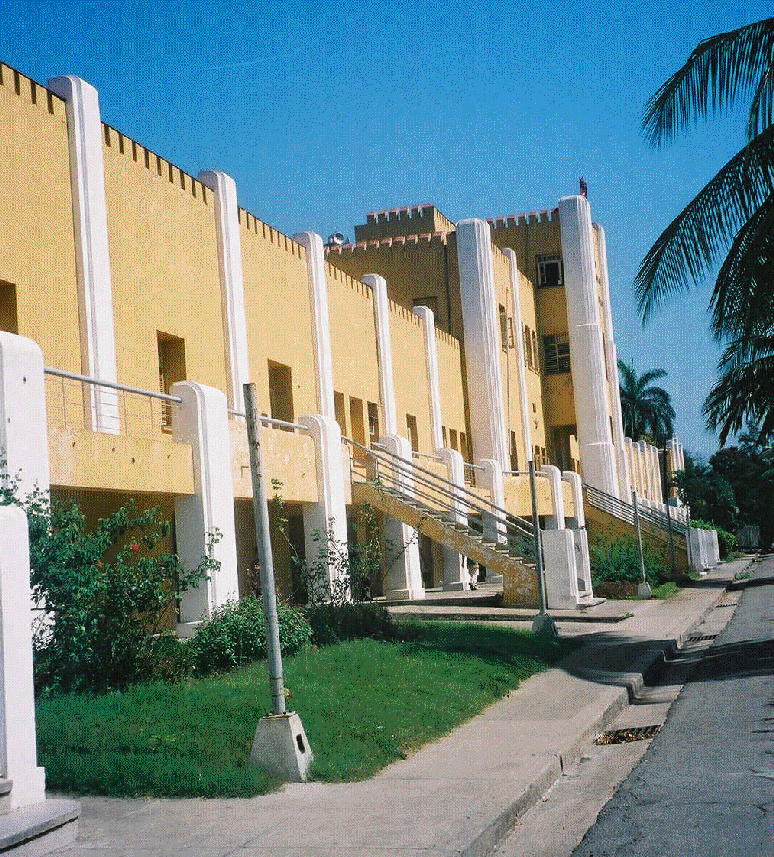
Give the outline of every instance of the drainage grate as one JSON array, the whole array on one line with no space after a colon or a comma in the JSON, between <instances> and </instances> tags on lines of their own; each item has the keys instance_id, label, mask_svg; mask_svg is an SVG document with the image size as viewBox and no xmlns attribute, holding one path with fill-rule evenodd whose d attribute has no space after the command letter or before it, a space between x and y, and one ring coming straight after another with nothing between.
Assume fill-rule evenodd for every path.
<instances>
[{"instance_id":1,"label":"drainage grate","mask_svg":"<svg viewBox=\"0 0 774 857\"><path fill-rule=\"evenodd\" d=\"M597 736L593 743L596 745L604 745L626 743L653 738L660 731L661 725L652 725L644 727L633 727L607 731Z\"/></svg>"},{"instance_id":2,"label":"drainage grate","mask_svg":"<svg viewBox=\"0 0 774 857\"><path fill-rule=\"evenodd\" d=\"M687 638L686 643L692 643L714 640L718 637L718 632L713 634L693 635Z\"/></svg>"}]
</instances>

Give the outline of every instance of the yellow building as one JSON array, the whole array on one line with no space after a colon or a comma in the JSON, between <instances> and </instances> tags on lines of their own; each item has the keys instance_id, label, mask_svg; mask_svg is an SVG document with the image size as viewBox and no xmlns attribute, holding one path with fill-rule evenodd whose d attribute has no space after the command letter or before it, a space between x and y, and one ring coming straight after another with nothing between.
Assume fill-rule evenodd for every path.
<instances>
[{"instance_id":1,"label":"yellow building","mask_svg":"<svg viewBox=\"0 0 774 857\"><path fill-rule=\"evenodd\" d=\"M385 539L402 547L375 584L392 597L421 597L426 587L467 588L467 558L506 576L506 594L513 603L537 603L537 577L528 557L532 509L527 466L535 461L549 595L554 606L578 605L591 599L581 483L626 505L633 487L654 518L664 512L655 450L623 438L603 231L593 224L585 197L565 197L552 212L493 221L467 220L454 224L431 205L377 213L355 229L356 244L325 246L313 232L286 236L239 206L234 181L214 169L192 176L100 120L97 92L78 77L53 78L44 86L0 64L0 235L0 317L4 408L26 407L29 431L4 426L0 437L12 475L20 472L24 486L50 486L54 497L75 497L94 518L129 498L160 506L175 523L176 548L185 562L199 561L208 530L221 529L219 577L183 602L180 619L184 625L249 588L255 548L242 384L255 382L262 413L266 479L277 480L287 513L289 541L273 531L279 588L293 595L292 549L312 560L320 530L346 544L355 506L368 501L381 510ZM28 371L44 373L45 404L31 395ZM676 441L669 447L673 466L679 468L681 451ZM19 343L17 336L38 344L39 353ZM39 404L43 429L33 430Z\"/></svg>"}]
</instances>

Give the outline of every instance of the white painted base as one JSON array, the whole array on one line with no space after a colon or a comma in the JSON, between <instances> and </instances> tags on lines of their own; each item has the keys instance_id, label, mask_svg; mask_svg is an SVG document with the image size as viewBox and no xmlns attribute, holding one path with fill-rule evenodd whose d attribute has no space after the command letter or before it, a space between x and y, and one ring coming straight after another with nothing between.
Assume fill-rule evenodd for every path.
<instances>
[{"instance_id":1,"label":"white painted base","mask_svg":"<svg viewBox=\"0 0 774 857\"><path fill-rule=\"evenodd\" d=\"M556 637L558 636L558 631L555 623L552 617L547 613L539 613L533 621L531 629L534 634L547 635L547 636Z\"/></svg>"},{"instance_id":2,"label":"white painted base","mask_svg":"<svg viewBox=\"0 0 774 857\"><path fill-rule=\"evenodd\" d=\"M443 591L463 591L468 589L468 575L465 558L451 548L443 546L442 554L443 556Z\"/></svg>"},{"instance_id":3,"label":"white painted base","mask_svg":"<svg viewBox=\"0 0 774 857\"><path fill-rule=\"evenodd\" d=\"M294 711L279 715L270 715L263 718L258 723L251 752L251 762L287 782L305 782L313 756L300 717Z\"/></svg>"},{"instance_id":4,"label":"white painted base","mask_svg":"<svg viewBox=\"0 0 774 857\"><path fill-rule=\"evenodd\" d=\"M545 530L541 532L545 570L547 606L550 609L577 609L579 599L573 531L566 529L560 530Z\"/></svg>"},{"instance_id":5,"label":"white painted base","mask_svg":"<svg viewBox=\"0 0 774 857\"><path fill-rule=\"evenodd\" d=\"M574 543L576 575L578 592L580 597L592 597L593 593L591 580L590 559L587 529L571 529Z\"/></svg>"},{"instance_id":6,"label":"white painted base","mask_svg":"<svg viewBox=\"0 0 774 857\"><path fill-rule=\"evenodd\" d=\"M652 598L652 590L650 585L645 581L638 585L637 597L640 599L645 600Z\"/></svg>"}]
</instances>

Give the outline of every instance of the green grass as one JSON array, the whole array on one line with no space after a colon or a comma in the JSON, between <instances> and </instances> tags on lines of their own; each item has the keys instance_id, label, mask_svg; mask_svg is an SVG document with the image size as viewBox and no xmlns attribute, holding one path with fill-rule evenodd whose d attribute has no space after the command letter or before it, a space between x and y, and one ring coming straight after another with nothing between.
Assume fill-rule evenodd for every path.
<instances>
[{"instance_id":1,"label":"green grass","mask_svg":"<svg viewBox=\"0 0 774 857\"><path fill-rule=\"evenodd\" d=\"M437 622L400 624L401 642L359 640L319 649L308 649L285 661L285 683L289 693L288 708L300 713L314 756L312 778L327 781L350 781L363 779L476 714L530 676L555 662L572 647L572 643L542 639L510 629ZM278 786L275 780L247 763L257 720L271 710L265 662L258 662L230 673L173 686L155 683L103 695L52 694L37 701L39 764L46 766L48 788L58 791L123 796L248 796L265 793Z\"/></svg>"},{"instance_id":2,"label":"green grass","mask_svg":"<svg viewBox=\"0 0 774 857\"><path fill-rule=\"evenodd\" d=\"M659 599L665 599L670 597L678 592L680 588L674 581L668 581L652 589L652 597Z\"/></svg>"}]
</instances>

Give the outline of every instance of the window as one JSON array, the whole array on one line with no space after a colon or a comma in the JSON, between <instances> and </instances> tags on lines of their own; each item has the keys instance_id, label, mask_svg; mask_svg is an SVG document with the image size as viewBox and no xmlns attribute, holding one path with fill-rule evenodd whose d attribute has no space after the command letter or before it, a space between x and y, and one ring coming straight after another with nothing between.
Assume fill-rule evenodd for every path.
<instances>
[{"instance_id":1,"label":"window","mask_svg":"<svg viewBox=\"0 0 774 857\"><path fill-rule=\"evenodd\" d=\"M457 431L453 429L449 429L449 442L450 448L455 449L453 450L458 450L458 440Z\"/></svg>"},{"instance_id":2,"label":"window","mask_svg":"<svg viewBox=\"0 0 774 857\"><path fill-rule=\"evenodd\" d=\"M0 281L0 330L18 335L17 297L15 284Z\"/></svg>"},{"instance_id":3,"label":"window","mask_svg":"<svg viewBox=\"0 0 774 857\"><path fill-rule=\"evenodd\" d=\"M358 398L350 397L350 403L349 410L352 440L364 447L366 443L363 410L363 402ZM357 461L365 461L365 453L360 447L354 447L354 456Z\"/></svg>"},{"instance_id":4,"label":"window","mask_svg":"<svg viewBox=\"0 0 774 857\"><path fill-rule=\"evenodd\" d=\"M446 426L442 426L441 430L442 434L442 439L443 447L446 448L448 443L447 438L447 431Z\"/></svg>"},{"instance_id":5,"label":"window","mask_svg":"<svg viewBox=\"0 0 774 857\"><path fill-rule=\"evenodd\" d=\"M413 451L418 451L418 441L417 420L415 416L408 414L406 416L408 435Z\"/></svg>"},{"instance_id":6,"label":"window","mask_svg":"<svg viewBox=\"0 0 774 857\"><path fill-rule=\"evenodd\" d=\"M271 418L293 423L294 417L292 379L291 367L268 360L269 397Z\"/></svg>"},{"instance_id":7,"label":"window","mask_svg":"<svg viewBox=\"0 0 774 857\"><path fill-rule=\"evenodd\" d=\"M468 448L466 434L460 431L459 436L460 452L463 458L463 460L469 462L470 460L470 452Z\"/></svg>"},{"instance_id":8,"label":"window","mask_svg":"<svg viewBox=\"0 0 774 857\"><path fill-rule=\"evenodd\" d=\"M546 375L561 374L570 372L570 357L569 340L567 334L557 334L543 337L543 355L544 371Z\"/></svg>"},{"instance_id":9,"label":"window","mask_svg":"<svg viewBox=\"0 0 774 857\"><path fill-rule=\"evenodd\" d=\"M157 340L159 375L159 391L169 396L173 384L186 379L185 346L185 339L157 331ZM172 419L171 402L164 401L162 405L162 431L169 432L172 426Z\"/></svg>"},{"instance_id":10,"label":"window","mask_svg":"<svg viewBox=\"0 0 774 857\"><path fill-rule=\"evenodd\" d=\"M346 435L347 432L346 421L345 397L343 393L334 390L334 410L336 420L339 425L342 435Z\"/></svg>"},{"instance_id":11,"label":"window","mask_svg":"<svg viewBox=\"0 0 774 857\"><path fill-rule=\"evenodd\" d=\"M501 346L502 350L507 351L508 347L508 319L504 305L499 305L499 320L500 324Z\"/></svg>"},{"instance_id":12,"label":"window","mask_svg":"<svg viewBox=\"0 0 774 857\"><path fill-rule=\"evenodd\" d=\"M537 279L538 287L555 287L563 285L563 268L560 256L539 256L536 258L537 266Z\"/></svg>"},{"instance_id":13,"label":"window","mask_svg":"<svg viewBox=\"0 0 774 857\"><path fill-rule=\"evenodd\" d=\"M510 433L510 469L515 472L519 470L518 453L516 439L516 433L512 430Z\"/></svg>"},{"instance_id":14,"label":"window","mask_svg":"<svg viewBox=\"0 0 774 857\"><path fill-rule=\"evenodd\" d=\"M552 431L553 449L553 457L556 464L562 471L574 469L574 463L571 454L571 437L575 436L577 429L575 424L554 427Z\"/></svg>"},{"instance_id":15,"label":"window","mask_svg":"<svg viewBox=\"0 0 774 857\"><path fill-rule=\"evenodd\" d=\"M378 407L375 403L367 402L367 407L369 431L369 443L372 445L378 441L380 436L379 425Z\"/></svg>"},{"instance_id":16,"label":"window","mask_svg":"<svg viewBox=\"0 0 774 857\"><path fill-rule=\"evenodd\" d=\"M539 372L539 354L537 332L533 330L531 332L532 348L533 362L531 367L536 373Z\"/></svg>"}]
</instances>

